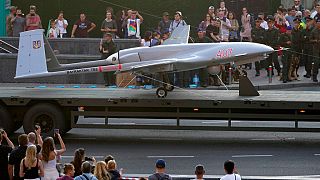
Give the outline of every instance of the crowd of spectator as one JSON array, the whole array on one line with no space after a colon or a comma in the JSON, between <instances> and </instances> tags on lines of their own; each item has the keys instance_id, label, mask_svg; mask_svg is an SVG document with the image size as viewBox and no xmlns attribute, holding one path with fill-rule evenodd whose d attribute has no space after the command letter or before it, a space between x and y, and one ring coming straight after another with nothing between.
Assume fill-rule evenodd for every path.
<instances>
[{"instance_id":1,"label":"crowd of spectator","mask_svg":"<svg viewBox=\"0 0 320 180\"><path fill-rule=\"evenodd\" d=\"M267 15L262 11L256 15L252 14L249 9L243 7L241 13L230 11L226 6L225 2L221 1L218 8L210 6L206 14L197 27L198 37L192 42L199 43L238 42L236 41L261 43L271 46L277 51L270 55L267 60L255 63L256 76L260 76L261 70L266 69L269 76L274 76L274 69L277 71L276 74L283 83L301 79L297 73L300 65L305 66L306 73L303 77L310 78L315 82L318 82L319 56L320 37L319 33L320 23L320 6L317 0L314 1L314 10L305 9L299 0L293 0L294 5L286 9L282 4L277 10L275 14ZM153 31L146 31L142 37L141 29L144 19L138 11L130 9L121 11L115 15L112 8L108 7L106 10L105 19L102 21L100 30L103 38L104 39L100 46L103 59L112 53L103 45L105 40L109 42L107 36L113 38L141 39L141 46L150 46L161 45L177 27L189 25L184 19L182 11L176 11L171 19L169 12L164 12L162 18ZM31 4L29 13L24 18L20 9L12 6L10 15L7 18L7 32L8 36L18 36L21 31L42 28L41 20L40 16L36 13L36 7ZM201 86L206 86L210 84L220 85L215 76L210 76L204 69L199 72L183 73L175 73L173 80L175 85L182 87L188 87L193 80L195 73L200 75ZM81 13L79 19L73 25L70 37L81 38L85 38L89 37L90 32L96 28L96 24L86 18L86 13ZM68 37L67 33L68 22L64 17L61 11L55 20L51 20L48 37L53 38L63 38ZM225 66L221 66L220 75L224 84L231 82L226 74ZM234 71L233 80L238 81L236 77L238 68L228 64L228 67L232 66ZM247 64L243 67L251 69L253 65ZM107 84L113 84L113 81L108 80ZM105 79L111 79L110 75ZM111 43L107 43L109 47Z\"/></svg>"},{"instance_id":2,"label":"crowd of spectator","mask_svg":"<svg viewBox=\"0 0 320 180\"><path fill-rule=\"evenodd\" d=\"M18 136L18 147L15 147L13 143L9 138L4 130L0 128L0 176L2 180L41 180L39 179L48 180L117 180L129 178L129 177L123 177L122 169L118 170L117 164L115 158L111 155L107 155L102 161L98 161L93 157L86 156L85 149L81 148L76 149L74 153L73 160L69 163L62 164L62 156L66 151L66 147L60 133L56 131L54 137L48 137L43 140L41 134L41 130L40 126L36 126L35 131L28 134L22 134ZM166 172L166 162L162 159L158 159L155 163L155 172L148 177L130 177L132 179L147 180L170 180L173 178L168 174ZM221 180L241 180L234 163L233 161L229 160L224 163L224 170L226 175L221 178ZM205 169L203 165L199 164L195 166L195 180L202 180L205 174ZM60 145L60 149L56 149L54 138L56 138ZM2 142L6 140L6 145Z\"/></svg>"}]
</instances>

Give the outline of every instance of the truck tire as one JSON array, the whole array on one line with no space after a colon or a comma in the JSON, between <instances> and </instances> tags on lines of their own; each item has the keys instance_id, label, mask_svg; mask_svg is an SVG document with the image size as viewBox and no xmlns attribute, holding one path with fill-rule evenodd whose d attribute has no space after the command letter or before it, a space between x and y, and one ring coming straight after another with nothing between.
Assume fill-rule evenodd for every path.
<instances>
[{"instance_id":1,"label":"truck tire","mask_svg":"<svg viewBox=\"0 0 320 180\"><path fill-rule=\"evenodd\" d=\"M39 124L42 130L42 134L45 136L53 136L54 134L54 129L59 129L60 134L62 135L66 133L65 117L63 112L61 108L58 106L53 104L47 103L41 103L33 106L27 111L24 117L23 123L23 127L26 134L35 130L35 125Z\"/></svg>"},{"instance_id":2,"label":"truck tire","mask_svg":"<svg viewBox=\"0 0 320 180\"><path fill-rule=\"evenodd\" d=\"M13 133L15 128L15 124L12 119L10 114L6 108L6 107L0 104L0 128L2 128L9 134Z\"/></svg>"}]
</instances>

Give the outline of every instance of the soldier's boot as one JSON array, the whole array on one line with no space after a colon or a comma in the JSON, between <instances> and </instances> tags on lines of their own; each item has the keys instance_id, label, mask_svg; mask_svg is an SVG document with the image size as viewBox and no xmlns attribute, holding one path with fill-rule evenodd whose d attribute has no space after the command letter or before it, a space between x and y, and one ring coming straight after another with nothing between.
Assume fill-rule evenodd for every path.
<instances>
[{"instance_id":1,"label":"soldier's boot","mask_svg":"<svg viewBox=\"0 0 320 180\"><path fill-rule=\"evenodd\" d=\"M314 74L313 77L313 82L318 82L317 75Z\"/></svg>"}]
</instances>

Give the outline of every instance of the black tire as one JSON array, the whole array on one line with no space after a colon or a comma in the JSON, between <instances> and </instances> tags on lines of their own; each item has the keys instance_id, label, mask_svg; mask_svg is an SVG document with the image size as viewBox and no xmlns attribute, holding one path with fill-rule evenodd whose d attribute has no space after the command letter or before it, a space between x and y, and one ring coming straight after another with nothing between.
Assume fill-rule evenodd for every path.
<instances>
[{"instance_id":1,"label":"black tire","mask_svg":"<svg viewBox=\"0 0 320 180\"><path fill-rule=\"evenodd\" d=\"M0 128L2 128L9 134L13 133L15 128L15 124L12 119L10 114L6 108L6 107L0 104Z\"/></svg>"},{"instance_id":2,"label":"black tire","mask_svg":"<svg viewBox=\"0 0 320 180\"><path fill-rule=\"evenodd\" d=\"M165 98L167 95L167 90L163 87L161 87L157 89L156 93L159 98Z\"/></svg>"},{"instance_id":3,"label":"black tire","mask_svg":"<svg viewBox=\"0 0 320 180\"><path fill-rule=\"evenodd\" d=\"M24 117L23 124L23 126L25 133L28 133L35 130L35 125L39 124L42 130L42 134L45 136L53 136L54 134L54 129L59 129L59 131L61 135L65 134L67 129L66 127L65 116L62 109L58 106L53 104L47 103L41 103L33 106L27 111Z\"/></svg>"}]
</instances>

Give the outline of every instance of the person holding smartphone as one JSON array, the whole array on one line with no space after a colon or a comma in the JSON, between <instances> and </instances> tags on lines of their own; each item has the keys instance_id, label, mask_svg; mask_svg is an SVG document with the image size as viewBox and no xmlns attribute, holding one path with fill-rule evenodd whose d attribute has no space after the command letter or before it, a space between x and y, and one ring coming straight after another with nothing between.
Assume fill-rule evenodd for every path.
<instances>
[{"instance_id":1,"label":"person holding smartphone","mask_svg":"<svg viewBox=\"0 0 320 180\"><path fill-rule=\"evenodd\" d=\"M1 179L7 180L9 179L8 168L8 154L11 153L14 148L14 145L8 137L5 131L1 129L0 130L0 175ZM8 145L2 145L2 140L6 139Z\"/></svg>"},{"instance_id":2,"label":"person holding smartphone","mask_svg":"<svg viewBox=\"0 0 320 180\"><path fill-rule=\"evenodd\" d=\"M61 149L56 149L54 142L54 139L51 137L46 138L43 142L43 145L41 153L41 158L43 163L44 171L44 180L56 180L59 176L59 174L56 168L57 162L58 157L62 155L65 151L66 153L66 148L64 143L62 139L58 129L55 129L55 137L57 137L61 146Z\"/></svg>"}]
</instances>

